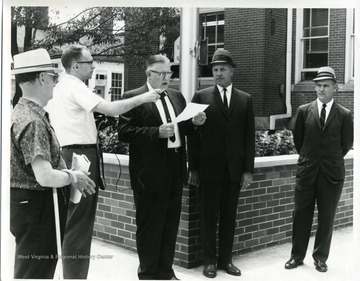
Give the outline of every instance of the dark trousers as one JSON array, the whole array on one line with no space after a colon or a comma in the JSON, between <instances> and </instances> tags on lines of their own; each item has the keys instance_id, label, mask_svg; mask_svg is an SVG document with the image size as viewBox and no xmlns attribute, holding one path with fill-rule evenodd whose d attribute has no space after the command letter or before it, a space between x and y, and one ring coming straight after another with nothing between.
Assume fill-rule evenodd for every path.
<instances>
[{"instance_id":1,"label":"dark trousers","mask_svg":"<svg viewBox=\"0 0 360 281\"><path fill-rule=\"evenodd\" d=\"M19 279L53 279L57 261L57 256L56 233L52 188L42 191L37 191L14 188L11 188L10 194L11 198L10 203L10 229L16 240L14 278ZM58 193L58 199L60 223L61 235L63 236L65 227L67 210L66 197L69 192L66 186L61 189L57 189Z\"/></svg>"},{"instance_id":2,"label":"dark trousers","mask_svg":"<svg viewBox=\"0 0 360 281\"><path fill-rule=\"evenodd\" d=\"M167 187L157 192L145 193L147 192L134 192L134 198L136 210L136 222L137 226L136 239L137 248L140 264L138 270L138 279L161 280L170 279L174 276L174 272L172 268L174 258L176 241L180 217L182 194L182 153L174 154L168 156L169 164L166 171L159 175L154 175L154 177L163 177Z\"/></svg>"},{"instance_id":3,"label":"dark trousers","mask_svg":"<svg viewBox=\"0 0 360 281\"><path fill-rule=\"evenodd\" d=\"M233 240L235 231L237 207L240 190L240 183L236 183L231 181L228 171L226 171L223 178L216 182L209 182L203 181L200 185L200 208L201 230L201 234L204 258L204 264L214 263L225 264L232 261L232 254ZM217 259L216 242L217 223L219 222L219 250L218 257Z\"/></svg>"},{"instance_id":4,"label":"dark trousers","mask_svg":"<svg viewBox=\"0 0 360 281\"><path fill-rule=\"evenodd\" d=\"M62 150L64 159L69 168L71 167L72 157L73 151L77 154L85 154L91 163L89 170L91 173L89 177L97 184L95 194L82 197L79 203L74 205L70 200L63 246L63 261L64 279L86 279L88 272L90 260L90 251L95 217L98 197L98 192L99 188L98 184L99 176L99 161L96 147L92 148L67 148Z\"/></svg>"},{"instance_id":5,"label":"dark trousers","mask_svg":"<svg viewBox=\"0 0 360 281\"><path fill-rule=\"evenodd\" d=\"M312 223L314 213L315 203L316 202L318 210L318 222L313 253L313 259L324 262L328 259L332 237L333 225L337 207L339 201L341 196L343 186L343 182L336 184L331 183L320 168L317 178L313 186L301 186L297 185L295 188L295 209L293 215L293 232L291 257L302 261L305 257L311 233Z\"/></svg>"}]
</instances>

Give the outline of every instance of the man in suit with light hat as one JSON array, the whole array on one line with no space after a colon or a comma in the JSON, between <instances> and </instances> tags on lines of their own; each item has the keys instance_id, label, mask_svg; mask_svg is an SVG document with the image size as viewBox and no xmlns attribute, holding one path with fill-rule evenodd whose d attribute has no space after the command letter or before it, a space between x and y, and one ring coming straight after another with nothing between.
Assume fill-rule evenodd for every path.
<instances>
[{"instance_id":1,"label":"man in suit with light hat","mask_svg":"<svg viewBox=\"0 0 360 281\"><path fill-rule=\"evenodd\" d=\"M313 253L314 264L317 271L326 272L328 268L326 262L329 255L334 220L338 203L341 195L345 176L344 157L353 146L353 120L351 111L345 108L334 101L334 95L338 88L338 84L335 72L331 67L326 66L319 69L317 75L314 79L317 99L310 103L300 106L297 112L293 128L294 143L299 155L297 166L295 190L295 207L293 215L293 228L291 258L285 265L285 269L293 269L302 264L305 257L311 232L315 205L315 200L318 210L318 220Z\"/></svg>"},{"instance_id":2,"label":"man in suit with light hat","mask_svg":"<svg viewBox=\"0 0 360 281\"><path fill-rule=\"evenodd\" d=\"M193 185L200 185L200 206L201 234L204 257L204 266L203 275L210 278L216 277L217 269L223 269L230 275L240 276L241 272L232 262L232 249L235 230L238 200L241 189L246 189L251 183L254 166L255 142L254 115L251 96L247 93L235 88L232 83L232 77L236 66L229 51L218 49L214 54L210 64L216 85L196 92L191 102L209 105L205 112L208 119L203 126L199 127L198 134L188 137L189 149L189 183ZM216 232L218 219L219 221L219 254L216 253Z\"/></svg>"},{"instance_id":3,"label":"man in suit with light hat","mask_svg":"<svg viewBox=\"0 0 360 281\"><path fill-rule=\"evenodd\" d=\"M57 81L60 69L53 67L48 52L44 49L31 50L14 56L14 67L12 71L23 93L13 110L11 119L10 194L10 231L15 237L16 241L14 279L53 279L57 261L57 253L56 235L63 235L65 227L69 194L68 184L89 195L95 192L95 183L82 172L68 170L61 154L59 142L50 124L44 107L52 97L54 85ZM56 188L58 200L60 232L56 233L54 207L53 188Z\"/></svg>"}]
</instances>

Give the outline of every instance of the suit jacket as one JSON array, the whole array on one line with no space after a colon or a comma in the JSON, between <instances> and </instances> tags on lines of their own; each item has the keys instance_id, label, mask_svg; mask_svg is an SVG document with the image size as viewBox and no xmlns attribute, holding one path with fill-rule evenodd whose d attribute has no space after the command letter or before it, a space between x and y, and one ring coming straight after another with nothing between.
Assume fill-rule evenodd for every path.
<instances>
[{"instance_id":1,"label":"suit jacket","mask_svg":"<svg viewBox=\"0 0 360 281\"><path fill-rule=\"evenodd\" d=\"M167 138L159 138L159 126L163 124L159 112L155 103L145 103L120 116L119 119L119 141L129 142L129 166L131 186L134 191L151 192L157 191L167 187L163 177L163 172L168 164L167 159L168 155L167 150ZM182 146L183 169L179 172L185 182L186 176L185 153L185 134L192 131L194 129L191 121L178 123ZM182 94L178 91L171 89L167 89L168 97L174 109L176 116L180 114L186 106L186 102ZM123 98L129 98L146 92L149 90L146 84L144 86L124 93Z\"/></svg>"},{"instance_id":2,"label":"suit jacket","mask_svg":"<svg viewBox=\"0 0 360 281\"><path fill-rule=\"evenodd\" d=\"M213 86L196 92L192 100L193 103L209 104L209 106L205 111L207 118L205 123L199 128L198 133L188 138L189 148L189 170L199 170L199 177L201 181L218 181L222 176L227 165L233 182L240 182L243 172L253 172L254 168L255 144L254 114L253 109L252 100L250 95L233 87L228 112L225 108L217 86Z\"/></svg>"},{"instance_id":3,"label":"suit jacket","mask_svg":"<svg viewBox=\"0 0 360 281\"><path fill-rule=\"evenodd\" d=\"M297 166L297 172L296 176L297 184L304 186L309 186L313 184L316 178L320 166L329 180L335 184L343 181L345 176L344 157L352 147L353 143L353 120L351 111L334 102L327 119L323 130L321 129L318 109L316 100L310 103L300 106L296 115L293 130L294 143L299 155Z\"/></svg>"}]
</instances>

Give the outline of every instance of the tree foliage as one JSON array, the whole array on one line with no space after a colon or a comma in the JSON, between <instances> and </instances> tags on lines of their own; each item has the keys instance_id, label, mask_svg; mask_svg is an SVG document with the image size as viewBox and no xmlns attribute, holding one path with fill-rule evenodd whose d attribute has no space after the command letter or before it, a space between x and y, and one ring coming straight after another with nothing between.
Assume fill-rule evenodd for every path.
<instances>
[{"instance_id":1,"label":"tree foliage","mask_svg":"<svg viewBox=\"0 0 360 281\"><path fill-rule=\"evenodd\" d=\"M42 39L34 42L31 48L37 48L42 47L48 49L51 55L61 53L61 49L64 45L81 43L86 46L91 52L93 56L101 60L102 57L128 58L135 63L139 62L143 63L144 59L154 52L148 46L157 46L159 52L166 53L171 59L173 55L173 43L178 36L180 27L179 10L175 8L152 8L130 7L93 7L84 10L66 22L59 24L49 24L46 29L46 36ZM160 38L162 39L161 45Z\"/></svg>"},{"instance_id":2,"label":"tree foliage","mask_svg":"<svg viewBox=\"0 0 360 281\"><path fill-rule=\"evenodd\" d=\"M24 49L25 51L32 48L31 47L34 43L34 38L36 37L36 33L39 29L43 30L47 28L49 24L48 7L28 7L19 6L15 7L11 7L11 51L12 55L18 54L19 50L17 42L17 27L24 26L25 31L24 38Z\"/></svg>"}]
</instances>

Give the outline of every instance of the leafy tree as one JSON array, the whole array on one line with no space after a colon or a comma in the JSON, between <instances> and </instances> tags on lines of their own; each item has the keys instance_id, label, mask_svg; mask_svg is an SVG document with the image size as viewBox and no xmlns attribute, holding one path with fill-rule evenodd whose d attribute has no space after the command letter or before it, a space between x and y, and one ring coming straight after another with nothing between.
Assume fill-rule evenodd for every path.
<instances>
[{"instance_id":1,"label":"leafy tree","mask_svg":"<svg viewBox=\"0 0 360 281\"><path fill-rule=\"evenodd\" d=\"M179 11L175 8L151 8L129 7L92 7L83 11L68 21L60 24L49 24L46 30L46 36L41 40L35 41L32 47L37 48L42 47L47 49L51 54L60 53L62 45L77 43L81 43L89 48L93 56L101 60L102 57L131 58L134 63L142 62L153 52L148 47L157 45L160 52L165 53L171 58L173 55L173 43L179 35L180 24L179 19ZM160 35L163 41L160 47Z\"/></svg>"},{"instance_id":2,"label":"leafy tree","mask_svg":"<svg viewBox=\"0 0 360 281\"><path fill-rule=\"evenodd\" d=\"M24 51L39 48L46 48L51 55L57 55L61 53L61 46L79 43L86 46L97 60L112 58L123 59L137 65L143 64L145 60L154 50L151 46L157 48L156 52L165 53L171 60L173 56L173 44L180 33L180 21L179 10L175 8L151 8L129 7L92 7L84 10L66 22L59 24L49 23L49 7L28 7L18 6L11 9L12 20L11 25L11 51L13 56L19 53L19 48L17 42L17 26L25 26ZM45 31L45 37L40 40L36 40L36 32L41 29ZM13 106L21 95L21 91L17 84ZM160 35L162 39L160 46Z\"/></svg>"},{"instance_id":3,"label":"leafy tree","mask_svg":"<svg viewBox=\"0 0 360 281\"><path fill-rule=\"evenodd\" d=\"M25 7L20 6L16 7L11 7L11 16L12 20L11 25L11 51L12 55L19 54L19 48L17 42L17 27L24 26L25 30L24 41L24 51L31 49L32 45L33 45L37 30L42 30L46 29L49 24L48 7Z\"/></svg>"}]
</instances>

